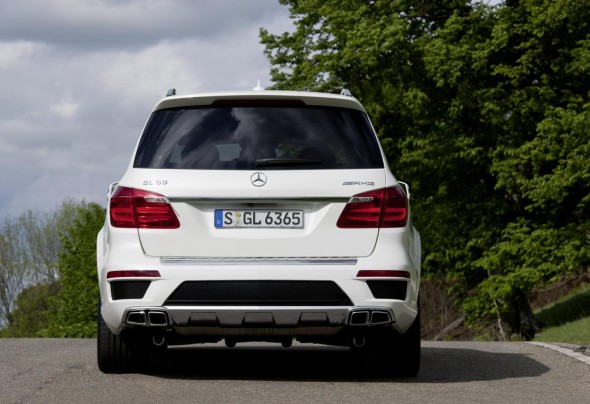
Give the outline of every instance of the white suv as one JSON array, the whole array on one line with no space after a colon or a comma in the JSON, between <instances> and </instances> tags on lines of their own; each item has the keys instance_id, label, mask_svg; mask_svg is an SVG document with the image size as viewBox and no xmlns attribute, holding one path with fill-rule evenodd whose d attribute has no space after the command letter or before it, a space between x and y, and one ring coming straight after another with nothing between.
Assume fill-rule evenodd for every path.
<instances>
[{"instance_id":1,"label":"white suv","mask_svg":"<svg viewBox=\"0 0 590 404\"><path fill-rule=\"evenodd\" d=\"M303 92L259 91L181 96L169 95L156 105L141 136L128 168L119 182L110 187L106 223L98 235L97 262L100 293L98 324L98 367L104 372L123 372L137 367L152 350L165 349L168 345L225 341L228 348L244 341L277 342L288 348L294 341L345 346L374 358L386 370L397 370L401 375L414 376L418 372L420 359L420 329L418 297L421 259L420 236L411 223L408 185L398 182L390 171L373 128L362 105L344 89L343 95Z\"/></svg>"}]
</instances>

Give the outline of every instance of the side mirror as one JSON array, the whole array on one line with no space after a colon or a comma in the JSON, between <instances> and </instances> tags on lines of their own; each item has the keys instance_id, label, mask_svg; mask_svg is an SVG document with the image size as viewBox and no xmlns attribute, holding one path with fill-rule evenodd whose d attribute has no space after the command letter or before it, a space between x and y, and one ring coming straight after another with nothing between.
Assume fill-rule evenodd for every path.
<instances>
[{"instance_id":1,"label":"side mirror","mask_svg":"<svg viewBox=\"0 0 590 404\"><path fill-rule=\"evenodd\" d=\"M405 192L408 199L409 201L410 197L410 188L408 184L406 182L398 181L400 185L402 185L403 188Z\"/></svg>"}]
</instances>

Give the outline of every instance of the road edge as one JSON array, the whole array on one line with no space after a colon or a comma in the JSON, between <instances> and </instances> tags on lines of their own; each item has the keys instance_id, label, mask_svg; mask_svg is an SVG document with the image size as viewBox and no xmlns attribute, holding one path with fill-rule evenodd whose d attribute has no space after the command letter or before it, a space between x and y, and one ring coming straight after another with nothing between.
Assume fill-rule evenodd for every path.
<instances>
[{"instance_id":1,"label":"road edge","mask_svg":"<svg viewBox=\"0 0 590 404\"><path fill-rule=\"evenodd\" d=\"M582 353L575 352L572 348L565 348L559 345L540 342L528 341L527 343L550 349L561 353L574 358L587 364L590 365L590 357Z\"/></svg>"}]
</instances>

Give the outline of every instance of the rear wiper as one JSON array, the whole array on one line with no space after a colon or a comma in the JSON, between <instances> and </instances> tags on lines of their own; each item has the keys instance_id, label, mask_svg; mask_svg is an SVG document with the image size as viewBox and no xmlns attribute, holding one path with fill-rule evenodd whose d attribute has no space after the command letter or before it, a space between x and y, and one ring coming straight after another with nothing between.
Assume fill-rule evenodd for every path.
<instances>
[{"instance_id":1,"label":"rear wiper","mask_svg":"<svg viewBox=\"0 0 590 404\"><path fill-rule=\"evenodd\" d=\"M297 159L275 158L266 158L264 159L259 159L255 160L256 167L265 167L288 166L313 165L323 164L323 162L319 160L305 159Z\"/></svg>"}]
</instances>

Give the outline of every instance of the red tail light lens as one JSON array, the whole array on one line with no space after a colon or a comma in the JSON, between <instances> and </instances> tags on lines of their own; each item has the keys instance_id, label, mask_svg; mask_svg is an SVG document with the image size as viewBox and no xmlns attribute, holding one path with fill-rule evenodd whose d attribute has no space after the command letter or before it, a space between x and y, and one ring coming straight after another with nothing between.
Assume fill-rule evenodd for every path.
<instances>
[{"instance_id":1,"label":"red tail light lens","mask_svg":"<svg viewBox=\"0 0 590 404\"><path fill-rule=\"evenodd\" d=\"M380 227L386 228L403 227L407 224L408 208L408 201L406 196L399 186L384 189L384 197L385 197L382 210L382 218Z\"/></svg>"},{"instance_id":2,"label":"red tail light lens","mask_svg":"<svg viewBox=\"0 0 590 404\"><path fill-rule=\"evenodd\" d=\"M408 206L408 202L406 197L400 187L391 187L389 188L375 190L353 196L350 201L345 207L337 223L338 228L386 228L403 227L407 224Z\"/></svg>"},{"instance_id":3,"label":"red tail light lens","mask_svg":"<svg viewBox=\"0 0 590 404\"><path fill-rule=\"evenodd\" d=\"M178 219L168 200L162 195L156 193L124 187L118 187L110 199L110 219L112 226L123 228L173 229L179 228L180 224Z\"/></svg>"}]
</instances>

